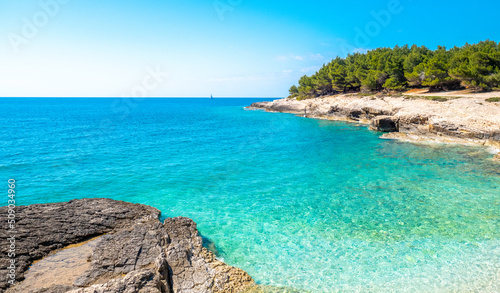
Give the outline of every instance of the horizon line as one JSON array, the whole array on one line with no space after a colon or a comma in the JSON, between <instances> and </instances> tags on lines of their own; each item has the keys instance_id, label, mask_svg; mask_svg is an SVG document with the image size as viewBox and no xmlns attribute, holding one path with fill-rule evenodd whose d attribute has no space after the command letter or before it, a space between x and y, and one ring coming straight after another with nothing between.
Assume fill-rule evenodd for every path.
<instances>
[{"instance_id":1,"label":"horizon line","mask_svg":"<svg viewBox=\"0 0 500 293\"><path fill-rule=\"evenodd\" d=\"M126 99L155 99L162 98L166 99L171 98L181 98L202 99L211 99L210 97L202 96L182 96L178 97L170 96L172 97L164 96L159 96L137 97L131 97L105 96L99 97L101 96L55 96L57 97L49 96L14 96L12 97L0 97L0 99L28 98L34 98L32 99L41 98L74 98L78 99L87 98L104 98L109 99L113 98ZM283 96L279 97L264 96L260 97L258 96L254 97L232 96L222 96L220 97L215 97L212 99L224 99L247 98L249 99L254 98L284 98Z\"/></svg>"}]
</instances>

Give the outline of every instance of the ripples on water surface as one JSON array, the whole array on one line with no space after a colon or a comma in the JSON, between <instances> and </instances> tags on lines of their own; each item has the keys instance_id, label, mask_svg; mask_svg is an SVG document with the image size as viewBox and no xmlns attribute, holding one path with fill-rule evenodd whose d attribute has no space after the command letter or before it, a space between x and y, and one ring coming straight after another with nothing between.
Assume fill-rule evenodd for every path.
<instances>
[{"instance_id":1,"label":"ripples on water surface","mask_svg":"<svg viewBox=\"0 0 500 293\"><path fill-rule=\"evenodd\" d=\"M126 114L124 101L113 106L114 99L0 99L0 141L0 177L6 179L13 177L18 181L18 201L23 204L53 202L86 197L105 197L152 205L160 209L164 216L186 216L194 219L203 235L215 243L220 257L230 264L246 270L258 283L319 292L383 291L434 292L471 291L496 292L500 290L500 166L489 159L491 155L481 148L439 145L418 145L377 139L380 134L354 124L307 119L287 114L247 111L242 108L260 99L151 99L140 102Z\"/></svg>"}]
</instances>

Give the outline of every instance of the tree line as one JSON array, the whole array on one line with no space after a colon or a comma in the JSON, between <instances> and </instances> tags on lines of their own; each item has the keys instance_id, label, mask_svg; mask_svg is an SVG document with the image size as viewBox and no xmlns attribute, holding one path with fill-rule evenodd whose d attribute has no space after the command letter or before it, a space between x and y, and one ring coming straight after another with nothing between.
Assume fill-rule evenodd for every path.
<instances>
[{"instance_id":1,"label":"tree line","mask_svg":"<svg viewBox=\"0 0 500 293\"><path fill-rule=\"evenodd\" d=\"M291 97L302 99L334 94L360 91L364 92L401 91L413 88L428 87L430 91L447 90L466 88L480 91L495 89L500 87L500 44L489 40L473 44L466 44L462 47L454 47L449 50L442 46L438 46L437 50L431 50L423 46L397 46L393 48L379 48L363 53L348 54L346 58L337 57L327 64L323 65L321 69L311 76L302 76L298 82L298 86L293 85L289 91Z\"/></svg>"}]
</instances>

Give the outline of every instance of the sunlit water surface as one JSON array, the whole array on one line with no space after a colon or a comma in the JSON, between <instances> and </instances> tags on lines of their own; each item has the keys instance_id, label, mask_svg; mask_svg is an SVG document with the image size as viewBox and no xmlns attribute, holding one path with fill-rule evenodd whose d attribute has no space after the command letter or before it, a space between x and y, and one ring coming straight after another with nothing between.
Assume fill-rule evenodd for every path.
<instances>
[{"instance_id":1,"label":"sunlit water surface","mask_svg":"<svg viewBox=\"0 0 500 293\"><path fill-rule=\"evenodd\" d=\"M215 243L218 256L228 263L246 270L258 283L319 292L454 292L498 292L500 288L500 167L483 148L443 145L419 145L378 139L380 133L370 131L364 126L339 122L313 120L286 114L249 111L242 108L260 99L155 99L128 102L110 99L0 99L0 178L17 180L18 203L22 204L45 203L88 197L106 197L151 205L160 209L165 217L184 216L194 219L204 237Z\"/></svg>"}]
</instances>

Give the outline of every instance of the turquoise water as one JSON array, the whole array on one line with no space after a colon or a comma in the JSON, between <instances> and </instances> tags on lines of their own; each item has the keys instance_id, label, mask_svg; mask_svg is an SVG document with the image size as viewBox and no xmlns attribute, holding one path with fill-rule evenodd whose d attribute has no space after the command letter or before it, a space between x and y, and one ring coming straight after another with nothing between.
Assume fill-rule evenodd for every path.
<instances>
[{"instance_id":1,"label":"turquoise water","mask_svg":"<svg viewBox=\"0 0 500 293\"><path fill-rule=\"evenodd\" d=\"M340 122L313 120L286 114L244 110L244 106L263 99L153 99L126 102L113 99L0 99L0 178L17 180L18 204L54 202L86 197L107 197L155 206L166 216L187 216L195 220L202 235L215 243L218 256L228 263L246 270L260 284L289 287L314 292L498 292L500 288L500 165L491 161L491 156L483 148L445 145L419 145L378 139L380 133L368 131L365 126Z\"/></svg>"}]
</instances>

